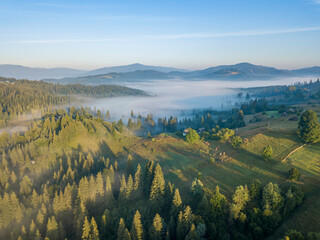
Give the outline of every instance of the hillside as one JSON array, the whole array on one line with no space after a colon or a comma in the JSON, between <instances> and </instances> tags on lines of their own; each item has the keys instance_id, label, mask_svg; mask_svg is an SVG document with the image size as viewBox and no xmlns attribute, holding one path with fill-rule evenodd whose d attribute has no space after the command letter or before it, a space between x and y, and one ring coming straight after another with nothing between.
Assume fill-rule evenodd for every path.
<instances>
[{"instance_id":1,"label":"hillside","mask_svg":"<svg viewBox=\"0 0 320 240\"><path fill-rule=\"evenodd\" d=\"M43 82L44 81L38 81L20 80L4 78L0 78L0 126L5 126L12 120L20 118L23 115L33 112L40 111L49 107L58 107L65 106L69 104L73 104L78 101L80 97L103 98L123 96L147 96L147 94L140 90L119 86L110 85L86 86L80 84L66 85L61 85Z\"/></svg>"},{"instance_id":2,"label":"hillside","mask_svg":"<svg viewBox=\"0 0 320 240\"><path fill-rule=\"evenodd\" d=\"M146 186L148 177L148 166L152 163L152 170L158 163L161 168L168 187L169 200L173 197L174 188L179 190L184 209L191 205L195 224L214 222L218 220L207 220L208 211L202 212L201 197L203 193L214 202L215 196L226 197L227 205L224 205L223 221L229 222L229 213L235 191L239 185L251 187L253 180L259 179L263 187L270 182L280 185L282 195L284 199L289 188L300 196L295 187L301 188L305 196L303 203L288 216L271 228L277 231L266 228L263 234L271 235L272 239L281 237L287 231L292 228L303 232L319 230L320 224L318 217L309 217L311 212L313 216L320 214L318 205L319 191L319 165L320 144L309 145L293 154L283 163L284 157L302 144L296 134L297 122L289 121L290 115L282 117L274 112L246 116L247 126L239 129L238 135L245 140L239 149L235 149L227 142L211 140L188 143L178 134L163 134L149 138L136 137L131 131L119 124L111 124L98 117L93 113L71 109L69 113L62 110L45 113L42 119L33 124L25 134L9 136L5 134L0 135L0 152L3 152L0 172L4 178L0 178L0 190L5 196L0 201L0 219L1 237L7 236L10 232L16 236L23 233L23 225L33 225L30 219L35 219L40 236L52 236L49 221L59 221L61 225L57 224L56 231L71 239L77 239L77 232L82 233L83 216L96 219L100 236L116 236L119 220L122 216L127 226L132 220L134 213L138 208L145 229L149 229L148 216L160 212L167 225L173 210L155 207L154 202L160 200L150 200ZM142 187L139 194L130 188L133 174L135 183L137 178L135 171L138 165L142 166L141 175ZM288 181L288 170L294 166L303 174L301 180L294 182ZM4 211L8 191L15 191L20 200L15 200L14 196L9 196L16 211ZM232 222L227 228L232 237L241 236L242 228ZM271 145L275 155L269 160L264 160L261 153L266 145ZM80 215L77 203L81 200L85 206L84 215ZM47 227L37 218L46 211L45 219L49 219ZM224 232L223 228L220 233L208 227L207 232L213 236L218 236ZM109 217L108 230L104 230L103 216ZM198 177L197 188L199 192L193 195L192 187ZM263 207L253 199L248 206ZM82 221L76 228L72 227L73 219ZM4 217L15 221L15 225L8 225L9 221L4 221ZM260 122L250 123L255 116L261 118ZM3 179L9 179L9 185L5 188ZM262 239L261 229L259 234L253 239ZM10 170L4 170L8 161ZM22 218L20 209L26 210ZM25 199L33 200L31 206ZM47 207L48 203L53 206L53 210ZM252 216L248 216L248 221L253 221ZM86 186L90 181L90 190Z\"/></svg>"}]
</instances>

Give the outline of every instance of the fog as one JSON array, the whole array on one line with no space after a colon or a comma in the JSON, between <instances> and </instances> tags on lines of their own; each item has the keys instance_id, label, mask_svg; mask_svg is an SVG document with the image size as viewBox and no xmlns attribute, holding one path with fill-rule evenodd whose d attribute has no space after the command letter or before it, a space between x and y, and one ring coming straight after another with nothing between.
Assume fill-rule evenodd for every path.
<instances>
[{"instance_id":1,"label":"fog","mask_svg":"<svg viewBox=\"0 0 320 240\"><path fill-rule=\"evenodd\" d=\"M85 106L95 107L105 112L109 109L111 116L111 120L117 120L121 118L125 120L130 116L131 109L136 114L146 115L152 113L155 118L160 117L168 117L172 115L177 116L188 116L191 110L196 109L202 109L225 110L234 107L236 102L239 102L239 98L237 98L238 88L245 88L262 86L283 85L289 85L300 81L302 82L306 80L305 78L302 79L296 78L258 81L215 81L211 80L201 81L187 81L174 79L170 80L159 80L139 82L130 82L124 83L125 86L143 90L152 96L148 97L120 97L89 100L81 104Z\"/></svg>"},{"instance_id":2,"label":"fog","mask_svg":"<svg viewBox=\"0 0 320 240\"><path fill-rule=\"evenodd\" d=\"M6 132L10 134L12 134L18 132L24 132L28 130L28 126L36 119L39 119L41 116L41 112L36 110L32 110L32 112L20 115L19 117L11 121L10 121L8 125L2 128L0 128L0 134Z\"/></svg>"},{"instance_id":3,"label":"fog","mask_svg":"<svg viewBox=\"0 0 320 240\"><path fill-rule=\"evenodd\" d=\"M286 79L282 79L263 81L215 81L211 80L187 81L174 79L170 80L159 80L139 82L128 82L124 83L125 86L143 90L151 96L131 97L119 97L99 99L78 98L79 102L73 105L78 107L82 106L100 109L105 114L108 109L111 115L111 121L116 121L122 118L125 122L129 117L132 109L135 115L141 114L143 116L149 114L153 114L154 118L175 116L182 117L187 117L192 115L192 109L199 109L226 110L235 106L235 104L245 100L244 97L241 101L237 96L240 88L244 88L264 86L284 85L288 85L299 82L303 82L310 79L302 78L290 78ZM15 132L25 132L32 120L40 117L40 111L32 111L32 113L22 115L17 119L9 123L6 127L0 128L0 133L7 132L11 134Z\"/></svg>"}]
</instances>

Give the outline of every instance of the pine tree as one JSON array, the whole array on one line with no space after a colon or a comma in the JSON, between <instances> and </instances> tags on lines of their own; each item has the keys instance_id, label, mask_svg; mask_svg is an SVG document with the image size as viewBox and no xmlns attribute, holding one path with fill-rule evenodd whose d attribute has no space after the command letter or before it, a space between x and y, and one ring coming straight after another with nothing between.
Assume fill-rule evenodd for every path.
<instances>
[{"instance_id":1,"label":"pine tree","mask_svg":"<svg viewBox=\"0 0 320 240\"><path fill-rule=\"evenodd\" d=\"M35 222L32 220L30 225L29 232L29 236L32 240L33 239L36 237L36 232L37 230Z\"/></svg>"},{"instance_id":2,"label":"pine tree","mask_svg":"<svg viewBox=\"0 0 320 240\"><path fill-rule=\"evenodd\" d=\"M320 140L320 126L318 118L317 113L311 110L308 110L303 113L300 119L298 128L299 132L299 135L304 142L306 143L310 143L319 142Z\"/></svg>"},{"instance_id":3,"label":"pine tree","mask_svg":"<svg viewBox=\"0 0 320 240\"><path fill-rule=\"evenodd\" d=\"M188 233L189 232L194 220L194 216L189 206L187 206L186 208L185 206L184 212L180 211L178 219L177 230L177 238L180 240L185 239L185 237Z\"/></svg>"},{"instance_id":4,"label":"pine tree","mask_svg":"<svg viewBox=\"0 0 320 240\"><path fill-rule=\"evenodd\" d=\"M36 231L35 235L33 239L36 240L41 240L42 238L40 233L38 229L36 229Z\"/></svg>"},{"instance_id":5,"label":"pine tree","mask_svg":"<svg viewBox=\"0 0 320 240\"><path fill-rule=\"evenodd\" d=\"M176 216L181 209L182 205L182 202L178 188L176 188L174 194L172 201L171 212L170 210L171 216Z\"/></svg>"},{"instance_id":6,"label":"pine tree","mask_svg":"<svg viewBox=\"0 0 320 240\"><path fill-rule=\"evenodd\" d=\"M149 196L150 194L150 189L154 175L154 162L150 160L149 160L145 167L145 169L143 179L143 189L146 196Z\"/></svg>"},{"instance_id":7,"label":"pine tree","mask_svg":"<svg viewBox=\"0 0 320 240\"><path fill-rule=\"evenodd\" d=\"M200 240L200 238L197 232L194 224L192 224L191 227L190 231L187 235L185 239L186 240Z\"/></svg>"},{"instance_id":8,"label":"pine tree","mask_svg":"<svg viewBox=\"0 0 320 240\"><path fill-rule=\"evenodd\" d=\"M124 175L122 175L120 182L120 188L119 199L125 199L126 197L126 186L127 188L126 184L126 180Z\"/></svg>"},{"instance_id":9,"label":"pine tree","mask_svg":"<svg viewBox=\"0 0 320 240\"><path fill-rule=\"evenodd\" d=\"M143 227L141 221L141 216L138 210L137 210L134 216L132 224L131 233L131 239L134 240L142 240L143 238Z\"/></svg>"},{"instance_id":10,"label":"pine tree","mask_svg":"<svg viewBox=\"0 0 320 240\"><path fill-rule=\"evenodd\" d=\"M141 168L140 164L138 164L136 172L134 178L134 191L137 191L138 190L140 186L141 176Z\"/></svg>"},{"instance_id":11,"label":"pine tree","mask_svg":"<svg viewBox=\"0 0 320 240\"><path fill-rule=\"evenodd\" d=\"M109 202L113 200L112 186L111 181L108 175L106 178L106 188L105 192L106 200Z\"/></svg>"},{"instance_id":12,"label":"pine tree","mask_svg":"<svg viewBox=\"0 0 320 240\"><path fill-rule=\"evenodd\" d=\"M103 190L105 190L104 187L104 183L103 178L101 173L100 171L97 175L96 180L97 189L97 193L100 197L104 196L105 191Z\"/></svg>"},{"instance_id":13,"label":"pine tree","mask_svg":"<svg viewBox=\"0 0 320 240\"><path fill-rule=\"evenodd\" d=\"M117 240L131 240L130 234L128 230L125 225L123 218L121 218L119 222L119 225L117 235Z\"/></svg>"},{"instance_id":14,"label":"pine tree","mask_svg":"<svg viewBox=\"0 0 320 240\"><path fill-rule=\"evenodd\" d=\"M162 170L159 164L156 165L154 176L150 190L150 199L153 203L155 208L158 210L160 210L163 204L164 199L165 181L163 175Z\"/></svg>"},{"instance_id":15,"label":"pine tree","mask_svg":"<svg viewBox=\"0 0 320 240\"><path fill-rule=\"evenodd\" d=\"M132 175L134 173L133 166L133 162L131 154L129 154L127 160L126 172L127 176Z\"/></svg>"},{"instance_id":16,"label":"pine tree","mask_svg":"<svg viewBox=\"0 0 320 240\"><path fill-rule=\"evenodd\" d=\"M126 187L126 198L129 199L130 199L131 194L133 190L133 180L131 175L129 175Z\"/></svg>"},{"instance_id":17,"label":"pine tree","mask_svg":"<svg viewBox=\"0 0 320 240\"><path fill-rule=\"evenodd\" d=\"M246 185L245 187L244 187L240 185L240 186L237 187L235 192L233 195L232 200L233 198L233 203L231 204L230 213L232 218L237 219L243 222L246 218L246 215L242 212L241 212L245 207L247 203L250 199L249 195L249 191Z\"/></svg>"},{"instance_id":18,"label":"pine tree","mask_svg":"<svg viewBox=\"0 0 320 240\"><path fill-rule=\"evenodd\" d=\"M82 239L85 240L92 240L90 239L91 235L91 226L87 218L88 217L85 217L82 230Z\"/></svg>"},{"instance_id":19,"label":"pine tree","mask_svg":"<svg viewBox=\"0 0 320 240\"><path fill-rule=\"evenodd\" d=\"M157 213L154 218L153 221L153 223L149 231L150 239L157 240L161 240L163 237L163 226L163 221L159 214Z\"/></svg>"},{"instance_id":20,"label":"pine tree","mask_svg":"<svg viewBox=\"0 0 320 240\"><path fill-rule=\"evenodd\" d=\"M269 209L273 211L280 209L281 208L283 199L281 195L279 186L270 182L263 188L262 198L262 202L264 207L264 209Z\"/></svg>"},{"instance_id":21,"label":"pine tree","mask_svg":"<svg viewBox=\"0 0 320 240\"><path fill-rule=\"evenodd\" d=\"M94 217L92 217L91 222L91 236L90 240L99 240L99 233L96 221L95 221Z\"/></svg>"},{"instance_id":22,"label":"pine tree","mask_svg":"<svg viewBox=\"0 0 320 240\"><path fill-rule=\"evenodd\" d=\"M49 219L47 225L47 237L50 239L59 239L59 230L58 223L56 221L55 217L53 216L50 218Z\"/></svg>"}]
</instances>

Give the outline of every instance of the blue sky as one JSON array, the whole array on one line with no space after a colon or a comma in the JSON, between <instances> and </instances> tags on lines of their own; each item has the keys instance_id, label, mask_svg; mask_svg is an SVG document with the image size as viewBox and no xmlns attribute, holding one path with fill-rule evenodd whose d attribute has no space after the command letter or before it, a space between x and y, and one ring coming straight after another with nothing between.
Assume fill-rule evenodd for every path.
<instances>
[{"instance_id":1,"label":"blue sky","mask_svg":"<svg viewBox=\"0 0 320 240\"><path fill-rule=\"evenodd\" d=\"M320 0L178 0L163 0L159 1L147 0L119 0L115 1L99 0L84 1L12 0L0 0L0 64L17 64L36 67L69 67L85 69L127 64L139 62L144 64L170 66L191 69L195 69L224 64L232 64L240 62L246 62L283 68L293 68L320 65Z\"/></svg>"}]
</instances>

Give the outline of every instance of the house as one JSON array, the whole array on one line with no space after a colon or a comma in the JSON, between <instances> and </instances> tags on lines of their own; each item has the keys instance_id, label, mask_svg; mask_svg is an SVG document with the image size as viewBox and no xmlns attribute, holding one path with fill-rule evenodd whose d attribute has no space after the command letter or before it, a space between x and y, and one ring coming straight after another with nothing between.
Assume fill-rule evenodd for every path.
<instances>
[{"instance_id":1,"label":"house","mask_svg":"<svg viewBox=\"0 0 320 240\"><path fill-rule=\"evenodd\" d=\"M184 129L183 134L184 138L186 136L189 131L189 129Z\"/></svg>"},{"instance_id":2,"label":"house","mask_svg":"<svg viewBox=\"0 0 320 240\"><path fill-rule=\"evenodd\" d=\"M199 128L198 130L198 134L200 134L205 131L205 128Z\"/></svg>"}]
</instances>

